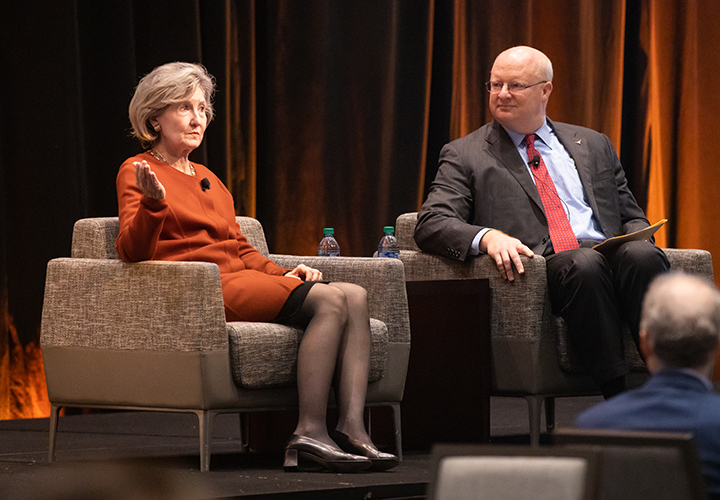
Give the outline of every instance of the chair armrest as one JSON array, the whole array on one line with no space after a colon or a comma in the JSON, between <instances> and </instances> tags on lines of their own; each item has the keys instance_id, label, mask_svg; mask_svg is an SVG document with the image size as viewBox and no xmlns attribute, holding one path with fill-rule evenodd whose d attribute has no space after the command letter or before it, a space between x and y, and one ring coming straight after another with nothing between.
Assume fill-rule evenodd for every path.
<instances>
[{"instance_id":1,"label":"chair armrest","mask_svg":"<svg viewBox=\"0 0 720 500\"><path fill-rule=\"evenodd\" d=\"M397 259L362 257L335 257L301 256L272 254L268 257L281 266L292 268L301 263L320 270L323 274L323 279L327 281L340 281L358 284L367 290L370 316L384 322L388 329L389 343L410 343L410 332L404 269L403 264Z\"/></svg>"},{"instance_id":2,"label":"chair armrest","mask_svg":"<svg viewBox=\"0 0 720 500\"><path fill-rule=\"evenodd\" d=\"M487 255L477 256L464 262L420 251L401 250L400 258L405 265L405 272L407 280L484 279L488 279L492 297L491 330L494 338L537 338L554 335L549 328L551 313L546 274L545 259L537 255L532 258L521 256L526 272L522 275L515 275L515 280L511 282L502 278L493 260Z\"/></svg>"},{"instance_id":3,"label":"chair armrest","mask_svg":"<svg viewBox=\"0 0 720 500\"><path fill-rule=\"evenodd\" d=\"M67 258L59 258L48 262L41 329L41 344L45 346L164 351L206 351L227 349L228 341L218 266L209 263L152 261L130 264L115 260Z\"/></svg>"},{"instance_id":4,"label":"chair armrest","mask_svg":"<svg viewBox=\"0 0 720 500\"><path fill-rule=\"evenodd\" d=\"M671 269L677 271L682 271L686 273L696 275L707 278L711 283L713 280L713 275L712 258L710 252L704 250L692 249L685 249L663 248L664 253L666 254L671 265Z\"/></svg>"},{"instance_id":5,"label":"chair armrest","mask_svg":"<svg viewBox=\"0 0 720 500\"><path fill-rule=\"evenodd\" d=\"M414 240L414 232L417 220L417 212L415 212L402 214L396 218L395 234L398 240L398 244L401 250L421 251Z\"/></svg>"},{"instance_id":6,"label":"chair armrest","mask_svg":"<svg viewBox=\"0 0 720 500\"><path fill-rule=\"evenodd\" d=\"M71 257L76 258L111 259L119 259L115 246L115 241L119 232L119 221L118 217L102 217L100 218L87 218L76 221L73 231Z\"/></svg>"}]
</instances>

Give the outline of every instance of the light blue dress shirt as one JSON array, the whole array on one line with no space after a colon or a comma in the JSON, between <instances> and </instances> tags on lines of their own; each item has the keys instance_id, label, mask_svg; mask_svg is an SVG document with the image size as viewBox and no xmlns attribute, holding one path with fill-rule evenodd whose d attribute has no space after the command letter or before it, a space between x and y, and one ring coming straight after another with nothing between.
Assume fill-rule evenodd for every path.
<instances>
[{"instance_id":1,"label":"light blue dress shirt","mask_svg":"<svg viewBox=\"0 0 720 500\"><path fill-rule=\"evenodd\" d=\"M606 240L605 236L601 231L593 215L592 210L587 202L575 163L546 121L541 128L536 131L535 148L542 157L559 197L568 216L572 229L578 239ZM518 152L523 159L530 175L535 183L536 179L531 170L525 142L525 135L506 129ZM479 245L481 239L491 228L485 228L476 235L471 246L470 253L477 256L480 252Z\"/></svg>"}]
</instances>

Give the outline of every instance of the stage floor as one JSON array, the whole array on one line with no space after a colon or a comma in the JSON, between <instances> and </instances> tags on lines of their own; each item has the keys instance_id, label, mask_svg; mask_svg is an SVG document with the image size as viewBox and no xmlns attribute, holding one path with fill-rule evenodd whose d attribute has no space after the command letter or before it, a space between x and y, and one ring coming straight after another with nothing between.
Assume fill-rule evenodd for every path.
<instances>
[{"instance_id":1,"label":"stage floor","mask_svg":"<svg viewBox=\"0 0 720 500\"><path fill-rule=\"evenodd\" d=\"M51 492L86 487L88 483L129 493L130 483L144 484L149 473L151 484L167 487L172 494L163 498L276 498L321 500L327 498L357 499L424 498L425 486L433 474L431 454L426 451L406 451L401 466L389 471L348 474L320 473L285 473L282 468L282 452L240 452L238 417L231 414L220 415L215 418L210 472L201 474L199 470L198 435L197 419L194 415L150 412L115 412L83 415L69 415L60 418L57 446L57 462L50 464L47 460L49 419L0 420L0 499L54 498ZM529 443L526 402L519 398L491 398L491 441L497 443ZM600 397L558 399L556 403L556 420L558 428L572 426L576 414L602 401ZM106 497L102 498L129 498L133 495Z\"/></svg>"}]
</instances>

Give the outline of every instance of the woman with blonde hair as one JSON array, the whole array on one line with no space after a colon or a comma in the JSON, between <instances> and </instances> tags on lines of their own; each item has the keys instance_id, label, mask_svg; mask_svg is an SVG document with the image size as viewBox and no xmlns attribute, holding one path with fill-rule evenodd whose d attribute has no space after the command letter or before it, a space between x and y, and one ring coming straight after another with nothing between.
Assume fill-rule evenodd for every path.
<instances>
[{"instance_id":1,"label":"woman with blonde hair","mask_svg":"<svg viewBox=\"0 0 720 500\"><path fill-rule=\"evenodd\" d=\"M189 160L189 154L202 143L206 127L213 118L214 80L202 65L177 62L159 66L140 80L129 107L134 136L140 140L145 152L126 160L120 168L117 178L120 230L116 243L117 252L126 263L147 260L201 261L218 264L227 321L268 321L304 327L305 331L298 351L297 372L299 403L299 417L296 429L285 448L285 470L299 470L306 465L320 466L332 471L386 470L398 465L398 457L375 448L365 429L363 417L368 378L371 340L366 290L352 283L322 282L322 272L304 265L291 269L282 268L263 256L247 242L236 222L232 196L220 180L207 168ZM327 401L334 381L340 418L331 438L326 425Z\"/></svg>"}]
</instances>

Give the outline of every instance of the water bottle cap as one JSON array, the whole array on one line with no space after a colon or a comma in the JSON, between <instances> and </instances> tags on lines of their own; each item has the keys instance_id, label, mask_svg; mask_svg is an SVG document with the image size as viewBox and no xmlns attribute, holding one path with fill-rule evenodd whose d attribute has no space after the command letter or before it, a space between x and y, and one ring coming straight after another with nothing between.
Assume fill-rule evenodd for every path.
<instances>
[{"instance_id":1,"label":"water bottle cap","mask_svg":"<svg viewBox=\"0 0 720 500\"><path fill-rule=\"evenodd\" d=\"M334 233L334 228L324 228L323 231L324 235L333 235Z\"/></svg>"},{"instance_id":2,"label":"water bottle cap","mask_svg":"<svg viewBox=\"0 0 720 500\"><path fill-rule=\"evenodd\" d=\"M383 230L385 234L390 234L394 232L394 226L384 226Z\"/></svg>"}]
</instances>

